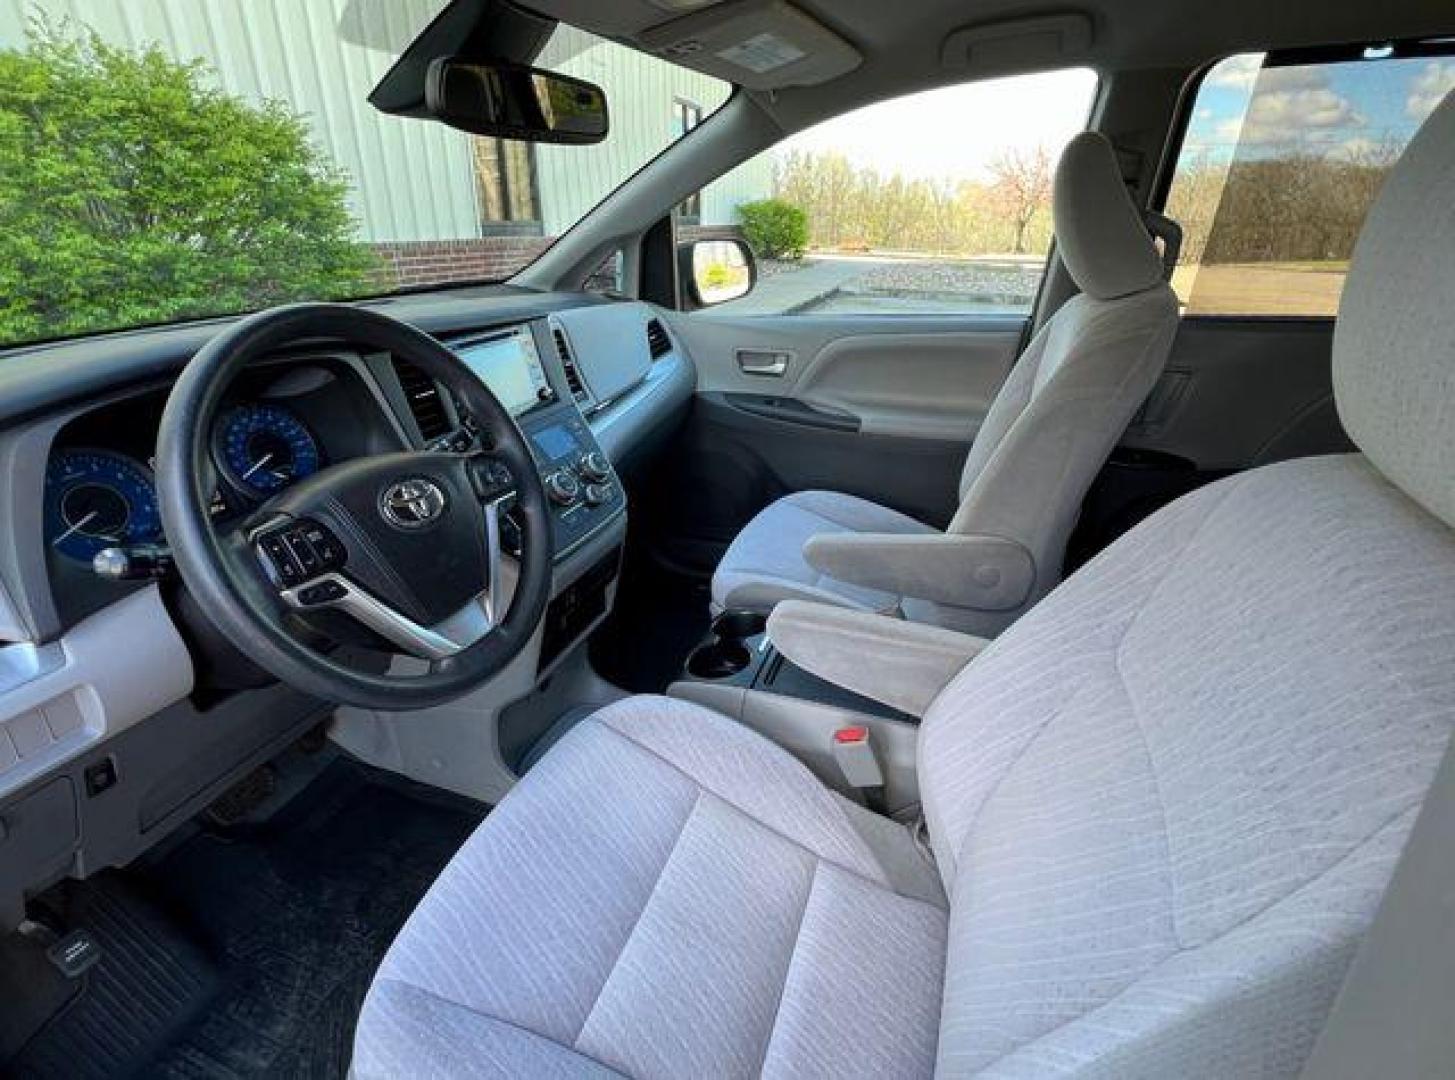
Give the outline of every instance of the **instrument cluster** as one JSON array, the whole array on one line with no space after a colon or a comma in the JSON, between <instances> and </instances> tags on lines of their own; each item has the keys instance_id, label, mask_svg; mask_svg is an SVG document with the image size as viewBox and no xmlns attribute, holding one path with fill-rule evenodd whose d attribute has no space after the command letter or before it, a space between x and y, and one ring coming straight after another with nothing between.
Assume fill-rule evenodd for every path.
<instances>
[{"instance_id":1,"label":"instrument cluster","mask_svg":"<svg viewBox=\"0 0 1455 1080\"><path fill-rule=\"evenodd\" d=\"M46 468L44 522L46 543L61 557L88 565L103 548L164 544L152 465L117 449L79 446L55 449ZM313 432L291 409L278 403L246 403L234 405L219 415L212 438L213 458L222 481L212 503L215 516L226 516L252 508L324 466L323 452Z\"/></svg>"}]
</instances>

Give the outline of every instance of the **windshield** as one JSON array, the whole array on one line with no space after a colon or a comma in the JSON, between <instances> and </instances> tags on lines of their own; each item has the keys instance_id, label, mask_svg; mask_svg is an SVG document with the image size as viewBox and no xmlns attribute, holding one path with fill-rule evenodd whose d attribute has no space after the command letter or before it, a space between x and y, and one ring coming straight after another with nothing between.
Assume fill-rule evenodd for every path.
<instances>
[{"instance_id":1,"label":"windshield","mask_svg":"<svg viewBox=\"0 0 1455 1080\"><path fill-rule=\"evenodd\" d=\"M0 7L0 345L252 310L292 300L346 299L443 284L507 278L532 261L627 177L723 104L732 86L562 25L535 63L602 85L611 111L611 134L595 146L546 146L471 136L431 121L388 116L365 100L405 46L444 6L443 0L301 0L254 6L242 0L203 4L155 0L16 0Z\"/></svg>"}]
</instances>

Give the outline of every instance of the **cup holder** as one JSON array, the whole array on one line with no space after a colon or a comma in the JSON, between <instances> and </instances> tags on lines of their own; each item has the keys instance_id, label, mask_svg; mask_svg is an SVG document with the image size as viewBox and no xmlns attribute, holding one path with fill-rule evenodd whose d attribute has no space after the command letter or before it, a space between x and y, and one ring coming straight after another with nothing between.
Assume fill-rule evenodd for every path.
<instances>
[{"instance_id":1,"label":"cup holder","mask_svg":"<svg viewBox=\"0 0 1455 1080\"><path fill-rule=\"evenodd\" d=\"M720 639L701 645L693 651L687 662L687 670L694 677L711 680L728 678L746 668L752 659L747 647L737 641Z\"/></svg>"},{"instance_id":2,"label":"cup holder","mask_svg":"<svg viewBox=\"0 0 1455 1080\"><path fill-rule=\"evenodd\" d=\"M719 639L730 641L742 641L765 632L767 619L763 614L745 611L730 611L720 615L711 623L711 633Z\"/></svg>"}]
</instances>

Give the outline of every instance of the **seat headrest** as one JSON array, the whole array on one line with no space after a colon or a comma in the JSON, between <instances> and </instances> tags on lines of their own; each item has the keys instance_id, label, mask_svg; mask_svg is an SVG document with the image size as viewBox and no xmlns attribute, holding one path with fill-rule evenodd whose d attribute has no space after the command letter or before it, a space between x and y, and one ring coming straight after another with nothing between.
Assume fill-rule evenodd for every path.
<instances>
[{"instance_id":1,"label":"seat headrest","mask_svg":"<svg viewBox=\"0 0 1455 1080\"><path fill-rule=\"evenodd\" d=\"M1384 183L1356 244L1334 332L1333 377L1336 404L1347 432L1375 467L1408 495L1449 524L1455 525L1455 97L1453 93L1430 115Z\"/></svg>"},{"instance_id":2,"label":"seat headrest","mask_svg":"<svg viewBox=\"0 0 1455 1080\"><path fill-rule=\"evenodd\" d=\"M1153 241L1125 186L1111 143L1097 132L1084 132L1066 146L1055 174L1053 197L1054 228L1058 252L1080 290L1097 299L1108 300L1147 290L1162 281L1163 267Z\"/></svg>"}]
</instances>

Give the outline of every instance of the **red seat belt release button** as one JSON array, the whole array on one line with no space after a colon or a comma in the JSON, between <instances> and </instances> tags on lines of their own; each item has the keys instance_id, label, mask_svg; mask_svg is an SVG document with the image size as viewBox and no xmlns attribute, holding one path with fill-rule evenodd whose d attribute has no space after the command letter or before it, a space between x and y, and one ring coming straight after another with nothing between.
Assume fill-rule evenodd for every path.
<instances>
[{"instance_id":1,"label":"red seat belt release button","mask_svg":"<svg viewBox=\"0 0 1455 1080\"><path fill-rule=\"evenodd\" d=\"M834 757L847 784L857 789L882 787L884 782L882 773L870 740L870 730L864 726L851 726L834 730L832 748Z\"/></svg>"}]
</instances>

